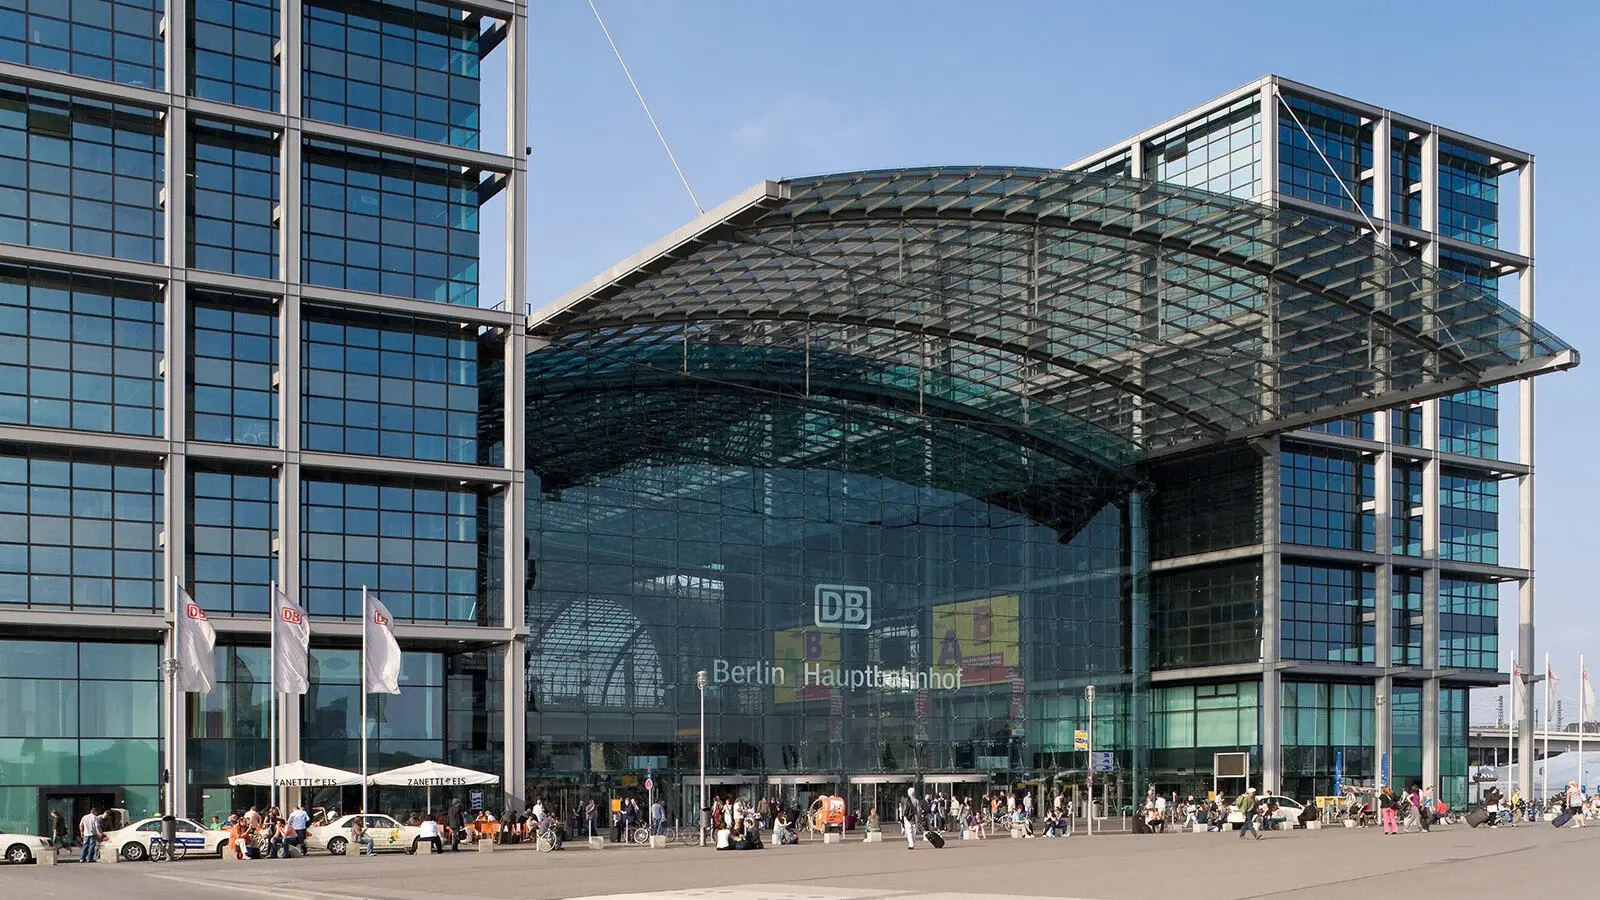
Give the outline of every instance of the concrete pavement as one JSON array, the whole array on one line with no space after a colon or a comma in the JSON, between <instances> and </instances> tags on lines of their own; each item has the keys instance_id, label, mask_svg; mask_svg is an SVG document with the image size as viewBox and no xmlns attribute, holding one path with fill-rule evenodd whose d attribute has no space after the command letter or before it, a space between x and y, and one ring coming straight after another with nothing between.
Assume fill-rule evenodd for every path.
<instances>
[{"instance_id":1,"label":"concrete pavement","mask_svg":"<svg viewBox=\"0 0 1600 900\"><path fill-rule=\"evenodd\" d=\"M1061 839L954 841L941 852L923 845L911 853L888 832L885 843L773 847L757 852L720 852L688 847L653 850L634 846L540 854L518 847L490 853L391 855L368 859L316 856L300 860L242 862L191 859L172 863L0 867L0 896L122 899L270 897L286 900L416 900L446 896L462 900L586 898L605 900L977 900L984 898L1075 898L1079 900L1146 900L1153 896L1181 896L1188 900L1249 900L1271 898L1333 900L1392 894L1397 873L1422 893L1443 898L1506 890L1513 879L1560 871L1583 881L1600 875L1600 828L1555 830L1547 825L1475 830L1462 825L1391 837L1372 829L1268 834L1263 842L1242 841L1232 834L1115 835Z\"/></svg>"}]
</instances>

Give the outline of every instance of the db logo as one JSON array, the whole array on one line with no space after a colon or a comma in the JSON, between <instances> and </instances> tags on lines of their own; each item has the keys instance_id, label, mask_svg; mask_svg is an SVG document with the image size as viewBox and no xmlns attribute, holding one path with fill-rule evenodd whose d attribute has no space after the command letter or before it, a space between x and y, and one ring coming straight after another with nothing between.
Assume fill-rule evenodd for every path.
<instances>
[{"instance_id":1,"label":"db logo","mask_svg":"<svg viewBox=\"0 0 1600 900\"><path fill-rule=\"evenodd\" d=\"M372 622L381 626L387 626L389 623L389 618L380 612L373 612Z\"/></svg>"},{"instance_id":2,"label":"db logo","mask_svg":"<svg viewBox=\"0 0 1600 900\"><path fill-rule=\"evenodd\" d=\"M204 611L193 602L186 603L186 616L191 619L200 620L206 620L207 617Z\"/></svg>"},{"instance_id":3,"label":"db logo","mask_svg":"<svg viewBox=\"0 0 1600 900\"><path fill-rule=\"evenodd\" d=\"M291 624L298 625L303 623L303 618L299 610L285 607L281 609L281 617L283 621Z\"/></svg>"},{"instance_id":4,"label":"db logo","mask_svg":"<svg viewBox=\"0 0 1600 900\"><path fill-rule=\"evenodd\" d=\"M815 586L814 609L814 621L818 627L842 629L868 629L871 625L871 591L868 587L823 584Z\"/></svg>"}]
</instances>

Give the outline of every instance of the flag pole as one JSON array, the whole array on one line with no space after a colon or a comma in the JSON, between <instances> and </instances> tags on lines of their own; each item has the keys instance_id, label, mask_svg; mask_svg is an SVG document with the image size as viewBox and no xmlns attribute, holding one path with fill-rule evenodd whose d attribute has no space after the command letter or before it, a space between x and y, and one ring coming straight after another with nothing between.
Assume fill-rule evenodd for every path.
<instances>
[{"instance_id":1,"label":"flag pole","mask_svg":"<svg viewBox=\"0 0 1600 900\"><path fill-rule=\"evenodd\" d=\"M277 783L276 778L277 756L277 716L276 675L276 622L278 613L277 594L277 585L276 580L269 582L269 696L269 744L270 766L269 809L277 806Z\"/></svg>"},{"instance_id":2,"label":"flag pole","mask_svg":"<svg viewBox=\"0 0 1600 900\"><path fill-rule=\"evenodd\" d=\"M169 742L167 752L167 774L166 815L177 815L177 751L179 738L177 705L178 697L176 671L178 652L178 630L177 616L184 614L178 603L179 581L174 574L171 594L173 617L169 638L167 659L163 661L162 669L165 674L169 708Z\"/></svg>"},{"instance_id":3,"label":"flag pole","mask_svg":"<svg viewBox=\"0 0 1600 900\"><path fill-rule=\"evenodd\" d=\"M370 615L367 597L367 585L362 585L361 673L361 741L360 745L361 767L361 811L364 816L368 809L368 686L366 677L367 655L367 620Z\"/></svg>"},{"instance_id":4,"label":"flag pole","mask_svg":"<svg viewBox=\"0 0 1600 900\"><path fill-rule=\"evenodd\" d=\"M1580 792L1586 792L1586 780L1584 774L1584 732L1586 713L1585 705L1587 697L1586 692L1588 681L1584 655L1580 653L1579 715L1578 746L1578 757L1577 772Z\"/></svg>"},{"instance_id":5,"label":"flag pole","mask_svg":"<svg viewBox=\"0 0 1600 900\"><path fill-rule=\"evenodd\" d=\"M1509 803L1511 793L1515 790L1511 778L1512 766L1515 760L1515 740L1517 716L1517 697L1521 679L1520 666L1514 655L1510 686L1510 715L1508 725L1508 751L1506 771L1507 788L1506 799Z\"/></svg>"},{"instance_id":6,"label":"flag pole","mask_svg":"<svg viewBox=\"0 0 1600 900\"><path fill-rule=\"evenodd\" d=\"M1551 673L1548 650L1546 656L1545 699L1545 705L1543 717L1544 733L1543 759L1545 763L1542 767L1542 796L1541 803L1548 804L1549 796L1548 790L1549 770L1549 739L1551 695L1552 687L1550 677Z\"/></svg>"}]
</instances>

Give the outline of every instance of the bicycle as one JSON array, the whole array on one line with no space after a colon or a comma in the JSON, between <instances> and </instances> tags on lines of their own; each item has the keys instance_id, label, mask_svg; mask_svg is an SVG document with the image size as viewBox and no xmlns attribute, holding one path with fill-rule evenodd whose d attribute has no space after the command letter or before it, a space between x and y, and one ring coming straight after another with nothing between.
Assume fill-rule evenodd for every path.
<instances>
[{"instance_id":1,"label":"bicycle","mask_svg":"<svg viewBox=\"0 0 1600 900\"><path fill-rule=\"evenodd\" d=\"M165 840L159 837L150 839L149 852L149 857L152 861L161 862L167 861L170 855L171 861L177 861L183 859L187 849L181 841L169 849Z\"/></svg>"},{"instance_id":2,"label":"bicycle","mask_svg":"<svg viewBox=\"0 0 1600 900\"><path fill-rule=\"evenodd\" d=\"M692 826L680 825L670 829L669 841L674 841L684 845L693 846L700 843L702 832L705 836L705 845L714 846L715 840L714 831L708 826L703 829L697 829Z\"/></svg>"},{"instance_id":3,"label":"bicycle","mask_svg":"<svg viewBox=\"0 0 1600 900\"><path fill-rule=\"evenodd\" d=\"M623 843L632 843L642 845L648 844L650 840L650 831L647 826L639 825L625 827L623 833Z\"/></svg>"}]
</instances>

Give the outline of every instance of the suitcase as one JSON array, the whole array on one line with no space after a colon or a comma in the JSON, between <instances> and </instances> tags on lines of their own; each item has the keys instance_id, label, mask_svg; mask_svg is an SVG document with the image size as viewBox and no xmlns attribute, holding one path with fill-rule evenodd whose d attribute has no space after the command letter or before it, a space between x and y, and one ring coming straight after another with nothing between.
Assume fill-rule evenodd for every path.
<instances>
[{"instance_id":1,"label":"suitcase","mask_svg":"<svg viewBox=\"0 0 1600 900\"><path fill-rule=\"evenodd\" d=\"M926 839L930 845L937 849L943 848L945 841L944 837L938 831L929 831L924 834Z\"/></svg>"},{"instance_id":2,"label":"suitcase","mask_svg":"<svg viewBox=\"0 0 1600 900\"><path fill-rule=\"evenodd\" d=\"M1573 819L1573 813L1569 810L1560 813L1552 822L1554 827L1559 828L1566 826Z\"/></svg>"},{"instance_id":3,"label":"suitcase","mask_svg":"<svg viewBox=\"0 0 1600 900\"><path fill-rule=\"evenodd\" d=\"M1491 817L1487 810L1480 808L1476 808L1467 813L1465 819L1467 823L1470 827L1475 828L1487 823Z\"/></svg>"}]
</instances>

